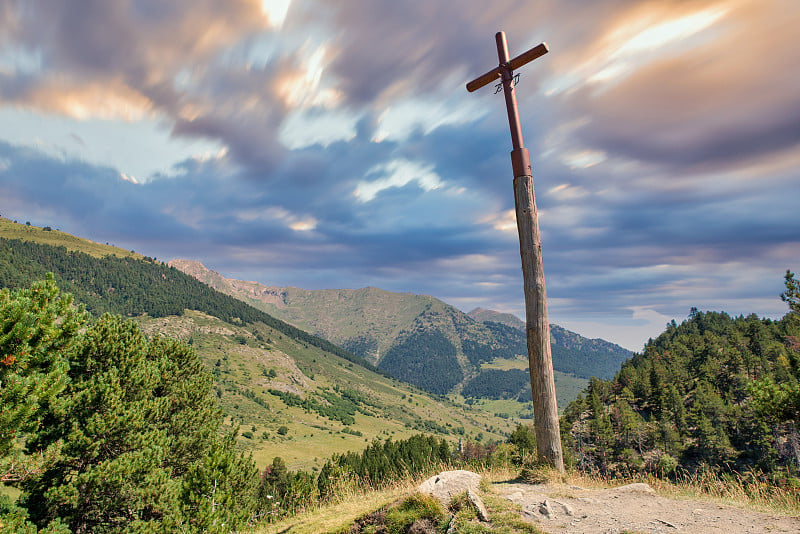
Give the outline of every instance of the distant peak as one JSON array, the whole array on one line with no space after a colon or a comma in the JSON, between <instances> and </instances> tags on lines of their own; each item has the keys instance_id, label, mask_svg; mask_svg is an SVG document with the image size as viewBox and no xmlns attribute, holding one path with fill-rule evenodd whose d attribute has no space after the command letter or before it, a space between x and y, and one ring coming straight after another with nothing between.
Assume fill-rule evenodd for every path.
<instances>
[{"instance_id":1,"label":"distant peak","mask_svg":"<svg viewBox=\"0 0 800 534\"><path fill-rule=\"evenodd\" d=\"M168 262L168 265L176 268L187 267L192 267L201 268L204 270L209 270L200 261L183 259L175 259Z\"/></svg>"},{"instance_id":2,"label":"distant peak","mask_svg":"<svg viewBox=\"0 0 800 534\"><path fill-rule=\"evenodd\" d=\"M520 329L524 329L524 322L515 315L482 308L478 307L467 313L469 317L478 322L488 322L486 321L501 323L514 328Z\"/></svg>"}]
</instances>

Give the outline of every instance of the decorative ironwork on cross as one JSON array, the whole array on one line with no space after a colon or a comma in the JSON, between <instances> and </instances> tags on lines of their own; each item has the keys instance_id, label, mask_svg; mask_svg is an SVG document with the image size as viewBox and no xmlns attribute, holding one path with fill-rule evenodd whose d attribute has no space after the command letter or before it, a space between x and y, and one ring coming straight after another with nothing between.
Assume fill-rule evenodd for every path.
<instances>
[{"instance_id":1,"label":"decorative ironwork on cross","mask_svg":"<svg viewBox=\"0 0 800 534\"><path fill-rule=\"evenodd\" d=\"M515 91L515 70L547 53L549 49L544 42L510 60L505 33L501 31L496 34L499 63L497 67L466 84L467 91L472 92L501 78L506 103L513 148L511 154L514 182L516 216L520 243L526 310L526 330L534 413L534 423L539 457L563 473L563 460L552 364L546 294L540 237L529 153L523 143Z\"/></svg>"}]
</instances>

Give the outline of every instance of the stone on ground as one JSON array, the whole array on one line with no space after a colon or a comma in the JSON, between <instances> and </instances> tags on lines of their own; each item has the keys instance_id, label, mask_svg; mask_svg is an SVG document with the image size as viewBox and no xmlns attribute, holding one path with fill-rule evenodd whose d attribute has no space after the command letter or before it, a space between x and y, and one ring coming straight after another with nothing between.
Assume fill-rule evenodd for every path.
<instances>
[{"instance_id":1,"label":"stone on ground","mask_svg":"<svg viewBox=\"0 0 800 534\"><path fill-rule=\"evenodd\" d=\"M428 479L419 486L418 491L431 495L438 499L446 507L452 498L456 495L463 493L468 490L477 491L482 477L475 473L464 470L457 470L443 472Z\"/></svg>"}]
</instances>

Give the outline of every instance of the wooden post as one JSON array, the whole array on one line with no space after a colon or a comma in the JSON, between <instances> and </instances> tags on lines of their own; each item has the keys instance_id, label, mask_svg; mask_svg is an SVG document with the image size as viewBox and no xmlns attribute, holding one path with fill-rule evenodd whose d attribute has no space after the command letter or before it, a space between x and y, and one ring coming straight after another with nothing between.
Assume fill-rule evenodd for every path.
<instances>
[{"instance_id":1,"label":"wooden post","mask_svg":"<svg viewBox=\"0 0 800 534\"><path fill-rule=\"evenodd\" d=\"M547 53L547 45L543 43L510 60L504 32L497 32L496 39L499 61L499 66L467 84L467 90L471 92L501 77L505 97L513 148L511 154L517 225L520 243L526 310L526 331L538 458L562 472L564 468L551 353L545 282L538 219L529 153L524 146L517 107L513 70Z\"/></svg>"}]
</instances>

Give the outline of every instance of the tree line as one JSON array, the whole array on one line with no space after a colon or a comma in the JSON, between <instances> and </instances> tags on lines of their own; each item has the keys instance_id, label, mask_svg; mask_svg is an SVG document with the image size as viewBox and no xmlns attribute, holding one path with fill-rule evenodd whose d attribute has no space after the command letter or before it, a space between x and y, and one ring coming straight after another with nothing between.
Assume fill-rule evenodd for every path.
<instances>
[{"instance_id":1,"label":"tree line","mask_svg":"<svg viewBox=\"0 0 800 534\"><path fill-rule=\"evenodd\" d=\"M45 245L29 241L0 238L0 286L12 289L24 288L52 273L55 281L62 290L71 294L95 316L110 313L128 317L142 315L157 317L183 314L186 309L198 310L230 323L250 323L261 322L291 338L319 348L374 371L378 371L371 364L336 345L297 328L230 296L217 291L181 271L151 259L122 258L114 256L95 257L79 251L69 251L63 246Z\"/></svg>"},{"instance_id":2,"label":"tree line","mask_svg":"<svg viewBox=\"0 0 800 534\"><path fill-rule=\"evenodd\" d=\"M26 533L231 532L291 514L322 501L334 499L343 488L379 487L402 477L418 475L455 460L447 441L420 434L401 441L376 440L362 452L338 455L328 460L319 472L289 471L279 457L260 474L251 458L235 449L236 429L226 429L213 387L213 379L189 344L158 336L147 339L136 324L118 315L105 314L96 320L68 294L61 293L52 275L26 289L0 291L0 478L22 489L22 495L16 502L0 497L0 524L5 531ZM324 397L336 410L327 416L349 415L372 404L369 400L349 388L340 388Z\"/></svg>"},{"instance_id":3,"label":"tree line","mask_svg":"<svg viewBox=\"0 0 800 534\"><path fill-rule=\"evenodd\" d=\"M567 407L562 418L563 438L577 467L609 473L643 471L670 475L679 469L694 471L706 469L722 472L759 470L772 478L785 480L796 476L800 465L800 437L797 426L800 419L800 288L792 272L787 272L785 279L786 290L781 296L789 306L789 313L779 320L760 318L755 315L732 317L722 312L702 312L693 308L683 324L672 321L661 335L647 343L643 351L625 363L612 380L592 379L585 393Z\"/></svg>"}]
</instances>

